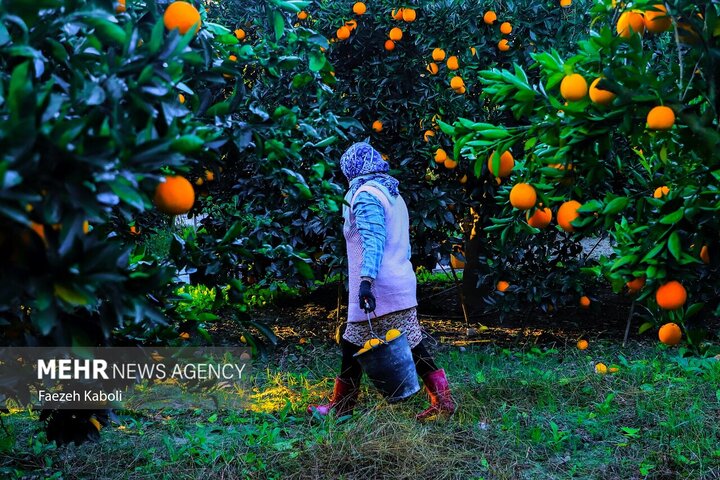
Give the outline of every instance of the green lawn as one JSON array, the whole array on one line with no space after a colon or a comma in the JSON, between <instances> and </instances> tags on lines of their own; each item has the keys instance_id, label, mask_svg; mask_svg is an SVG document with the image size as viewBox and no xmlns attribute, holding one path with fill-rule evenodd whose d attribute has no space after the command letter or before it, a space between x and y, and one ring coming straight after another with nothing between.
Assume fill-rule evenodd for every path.
<instances>
[{"instance_id":1,"label":"green lawn","mask_svg":"<svg viewBox=\"0 0 720 480\"><path fill-rule=\"evenodd\" d=\"M122 412L123 426L104 429L101 443L59 448L43 445L38 423L21 414L4 416L4 423L15 439L15 446L0 455L0 476L87 478L362 478L557 479L568 478L623 479L641 478L720 479L720 360L680 357L680 351L653 344L634 344L623 350L617 344L593 342L588 350L564 349L509 350L491 346L468 347L466 351L444 348L437 358L447 369L461 408L451 420L421 426L412 419L426 401L420 394L407 403L389 406L371 390L363 393L361 407L353 418L317 421L305 415L305 405L329 392L339 353L325 344L293 345L269 358L267 366L256 365L251 412L185 413L150 416ZM605 376L594 373L594 364L599 361L619 367L619 372Z\"/></svg>"}]
</instances>

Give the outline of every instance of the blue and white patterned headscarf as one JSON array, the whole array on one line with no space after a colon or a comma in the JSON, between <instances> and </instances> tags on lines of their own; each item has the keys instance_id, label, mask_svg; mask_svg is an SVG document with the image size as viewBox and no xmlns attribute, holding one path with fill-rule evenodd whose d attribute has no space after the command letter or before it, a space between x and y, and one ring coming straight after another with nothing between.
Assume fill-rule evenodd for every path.
<instances>
[{"instance_id":1,"label":"blue and white patterned headscarf","mask_svg":"<svg viewBox=\"0 0 720 480\"><path fill-rule=\"evenodd\" d=\"M340 162L341 170L348 180L350 184L349 197L352 198L359 187L371 181L380 185L392 196L391 201L399 195L399 181L385 172L389 172L389 164L382 157L372 146L365 142L354 143L342 156Z\"/></svg>"}]
</instances>

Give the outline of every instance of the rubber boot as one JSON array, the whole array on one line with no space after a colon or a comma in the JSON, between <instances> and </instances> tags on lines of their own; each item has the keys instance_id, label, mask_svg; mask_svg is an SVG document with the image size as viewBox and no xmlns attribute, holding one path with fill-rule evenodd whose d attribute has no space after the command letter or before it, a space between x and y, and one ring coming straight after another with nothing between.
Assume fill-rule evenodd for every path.
<instances>
[{"instance_id":1,"label":"rubber boot","mask_svg":"<svg viewBox=\"0 0 720 480\"><path fill-rule=\"evenodd\" d=\"M416 416L417 420L422 421L437 417L444 415L450 416L456 411L456 406L451 394L446 375L444 369L438 369L424 376L423 381L430 398L431 406Z\"/></svg>"},{"instance_id":2,"label":"rubber boot","mask_svg":"<svg viewBox=\"0 0 720 480\"><path fill-rule=\"evenodd\" d=\"M357 402L359 391L359 385L352 381L337 377L335 380L334 391L329 403L321 405L309 405L307 411L309 414L316 413L322 416L328 415L333 409L336 416L341 416L351 414Z\"/></svg>"}]
</instances>

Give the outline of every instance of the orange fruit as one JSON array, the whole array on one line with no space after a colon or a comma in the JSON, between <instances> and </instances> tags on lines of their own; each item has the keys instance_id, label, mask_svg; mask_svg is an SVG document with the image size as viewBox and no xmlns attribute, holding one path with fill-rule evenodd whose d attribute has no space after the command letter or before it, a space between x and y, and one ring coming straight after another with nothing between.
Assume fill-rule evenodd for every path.
<instances>
[{"instance_id":1,"label":"orange fruit","mask_svg":"<svg viewBox=\"0 0 720 480\"><path fill-rule=\"evenodd\" d=\"M463 185L467 183L468 179L468 176L466 174L462 177L460 178L459 183Z\"/></svg>"},{"instance_id":2,"label":"orange fruit","mask_svg":"<svg viewBox=\"0 0 720 480\"><path fill-rule=\"evenodd\" d=\"M397 27L395 27L390 30L389 35L390 40L397 41L401 40L403 36L403 33L401 29Z\"/></svg>"},{"instance_id":3,"label":"orange fruit","mask_svg":"<svg viewBox=\"0 0 720 480\"><path fill-rule=\"evenodd\" d=\"M582 296L579 301L580 308L587 309L590 307L591 301L588 296Z\"/></svg>"},{"instance_id":4,"label":"orange fruit","mask_svg":"<svg viewBox=\"0 0 720 480\"><path fill-rule=\"evenodd\" d=\"M510 34L512 31L512 25L508 22L503 22L500 26L500 32L503 34Z\"/></svg>"},{"instance_id":5,"label":"orange fruit","mask_svg":"<svg viewBox=\"0 0 720 480\"><path fill-rule=\"evenodd\" d=\"M450 87L455 90L457 90L463 87L464 87L464 83L463 79L459 76L454 76L450 81Z\"/></svg>"},{"instance_id":6,"label":"orange fruit","mask_svg":"<svg viewBox=\"0 0 720 480\"><path fill-rule=\"evenodd\" d=\"M673 323L666 323L659 329L658 334L659 339L663 344L671 346L676 345L680 343L682 337L682 333L681 329L677 324Z\"/></svg>"},{"instance_id":7,"label":"orange fruit","mask_svg":"<svg viewBox=\"0 0 720 480\"><path fill-rule=\"evenodd\" d=\"M565 202L559 207L557 214L557 223L565 232L574 232L575 230L571 223L580 216L577 211L581 206L581 204L573 199L571 201Z\"/></svg>"},{"instance_id":8,"label":"orange fruit","mask_svg":"<svg viewBox=\"0 0 720 480\"><path fill-rule=\"evenodd\" d=\"M397 10L392 10L391 15L393 19L398 20L403 20L403 9L401 8L396 11Z\"/></svg>"},{"instance_id":9,"label":"orange fruit","mask_svg":"<svg viewBox=\"0 0 720 480\"><path fill-rule=\"evenodd\" d=\"M235 35L237 39L242 40L246 37L246 34L244 30L242 29L236 29L234 32Z\"/></svg>"},{"instance_id":10,"label":"orange fruit","mask_svg":"<svg viewBox=\"0 0 720 480\"><path fill-rule=\"evenodd\" d=\"M589 90L589 96L592 102L598 104L602 105L606 105L610 103L615 99L616 95L610 91L597 88L598 83L602 80L602 77L597 77L591 84Z\"/></svg>"},{"instance_id":11,"label":"orange fruit","mask_svg":"<svg viewBox=\"0 0 720 480\"><path fill-rule=\"evenodd\" d=\"M707 245L703 245L701 249L700 256L700 257L703 262L704 263L709 265L710 261L709 249Z\"/></svg>"},{"instance_id":12,"label":"orange fruit","mask_svg":"<svg viewBox=\"0 0 720 480\"><path fill-rule=\"evenodd\" d=\"M209 170L205 170L205 180L209 182L210 182L214 181L215 177L215 175L213 171Z\"/></svg>"},{"instance_id":13,"label":"orange fruit","mask_svg":"<svg viewBox=\"0 0 720 480\"><path fill-rule=\"evenodd\" d=\"M178 101L182 104L184 104L186 101L186 99L184 95L182 94L178 94Z\"/></svg>"},{"instance_id":14,"label":"orange fruit","mask_svg":"<svg viewBox=\"0 0 720 480\"><path fill-rule=\"evenodd\" d=\"M434 75L438 73L439 69L438 65L436 63L432 62L428 64L427 69L432 75Z\"/></svg>"},{"instance_id":15,"label":"orange fruit","mask_svg":"<svg viewBox=\"0 0 720 480\"><path fill-rule=\"evenodd\" d=\"M461 94L461 95L466 93L466 87L464 86L458 89L454 89L454 90L457 94Z\"/></svg>"},{"instance_id":16,"label":"orange fruit","mask_svg":"<svg viewBox=\"0 0 720 480\"><path fill-rule=\"evenodd\" d=\"M644 12L644 24L647 31L653 33L661 33L666 31L671 27L672 23L671 17L667 16L667 11L664 5L660 4L653 5L654 10L649 10Z\"/></svg>"},{"instance_id":17,"label":"orange fruit","mask_svg":"<svg viewBox=\"0 0 720 480\"><path fill-rule=\"evenodd\" d=\"M529 211L526 215L526 219L528 224L533 227L543 229L547 227L551 223L552 217L552 211L548 208L538 208L533 214L532 216L529 216Z\"/></svg>"},{"instance_id":18,"label":"orange fruit","mask_svg":"<svg viewBox=\"0 0 720 480\"><path fill-rule=\"evenodd\" d=\"M501 292L505 292L509 287L510 286L509 282L503 280L499 280L496 286L496 289Z\"/></svg>"},{"instance_id":19,"label":"orange fruit","mask_svg":"<svg viewBox=\"0 0 720 480\"><path fill-rule=\"evenodd\" d=\"M666 106L656 106L650 110L647 116L647 128L651 130L667 130L671 129L675 121L675 115L672 109Z\"/></svg>"},{"instance_id":20,"label":"orange fruit","mask_svg":"<svg viewBox=\"0 0 720 480\"><path fill-rule=\"evenodd\" d=\"M115 7L115 12L118 13L124 13L126 10L126 0L118 0Z\"/></svg>"},{"instance_id":21,"label":"orange fruit","mask_svg":"<svg viewBox=\"0 0 720 480\"><path fill-rule=\"evenodd\" d=\"M458 163L458 162L453 159L449 158L447 158L444 163L445 167L448 169L453 169L457 167Z\"/></svg>"},{"instance_id":22,"label":"orange fruit","mask_svg":"<svg viewBox=\"0 0 720 480\"><path fill-rule=\"evenodd\" d=\"M372 129L376 132L380 133L383 129L383 123L379 120L375 120L372 125Z\"/></svg>"},{"instance_id":23,"label":"orange fruit","mask_svg":"<svg viewBox=\"0 0 720 480\"><path fill-rule=\"evenodd\" d=\"M475 56L477 52L475 47L470 47L471 54L474 56Z\"/></svg>"},{"instance_id":24,"label":"orange fruit","mask_svg":"<svg viewBox=\"0 0 720 480\"><path fill-rule=\"evenodd\" d=\"M357 351L355 355L360 355L365 353L371 349L367 348L361 348L361 349Z\"/></svg>"},{"instance_id":25,"label":"orange fruit","mask_svg":"<svg viewBox=\"0 0 720 480\"><path fill-rule=\"evenodd\" d=\"M351 29L346 26L342 26L337 30L336 35L339 40L345 40L349 38L351 34Z\"/></svg>"},{"instance_id":26,"label":"orange fruit","mask_svg":"<svg viewBox=\"0 0 720 480\"><path fill-rule=\"evenodd\" d=\"M448 158L447 154L444 149L440 148L438 148L435 153L435 155L434 159L436 163L441 164L445 162Z\"/></svg>"},{"instance_id":27,"label":"orange fruit","mask_svg":"<svg viewBox=\"0 0 720 480\"><path fill-rule=\"evenodd\" d=\"M564 8L571 6L572 2L572 0L560 0L560 6Z\"/></svg>"},{"instance_id":28,"label":"orange fruit","mask_svg":"<svg viewBox=\"0 0 720 480\"><path fill-rule=\"evenodd\" d=\"M386 51L393 51L395 48L395 43L391 40L386 40L384 47Z\"/></svg>"},{"instance_id":29,"label":"orange fruit","mask_svg":"<svg viewBox=\"0 0 720 480\"><path fill-rule=\"evenodd\" d=\"M653 193L653 197L657 199L659 199L669 194L669 188L666 186L660 186L655 189Z\"/></svg>"},{"instance_id":30,"label":"orange fruit","mask_svg":"<svg viewBox=\"0 0 720 480\"><path fill-rule=\"evenodd\" d=\"M510 45L508 40L506 39L501 39L498 43L498 45L497 46L500 51L506 51L510 50Z\"/></svg>"},{"instance_id":31,"label":"orange fruit","mask_svg":"<svg viewBox=\"0 0 720 480\"><path fill-rule=\"evenodd\" d=\"M353 20L351 20L346 22L345 21L345 26L347 26L351 31L351 32L357 28L357 21Z\"/></svg>"},{"instance_id":32,"label":"orange fruit","mask_svg":"<svg viewBox=\"0 0 720 480\"><path fill-rule=\"evenodd\" d=\"M602 375L606 374L608 371L608 370L607 366L603 363L597 363L595 366L595 372Z\"/></svg>"},{"instance_id":33,"label":"orange fruit","mask_svg":"<svg viewBox=\"0 0 720 480\"><path fill-rule=\"evenodd\" d=\"M494 11L490 10L485 13L483 17L483 21L487 24L490 25L494 23L497 19L497 15Z\"/></svg>"},{"instance_id":34,"label":"orange fruit","mask_svg":"<svg viewBox=\"0 0 720 480\"><path fill-rule=\"evenodd\" d=\"M510 197L510 202L512 206L520 210L527 210L535 206L537 199L536 191L532 185L525 183L518 183L511 188Z\"/></svg>"},{"instance_id":35,"label":"orange fruit","mask_svg":"<svg viewBox=\"0 0 720 480\"><path fill-rule=\"evenodd\" d=\"M577 348L580 350L584 350L588 348L589 344L587 340L582 339L577 342Z\"/></svg>"},{"instance_id":36,"label":"orange fruit","mask_svg":"<svg viewBox=\"0 0 720 480\"><path fill-rule=\"evenodd\" d=\"M442 61L444 60L446 55L445 51L439 48L435 48L432 52L432 56L433 60L437 62Z\"/></svg>"},{"instance_id":37,"label":"orange fruit","mask_svg":"<svg viewBox=\"0 0 720 480\"><path fill-rule=\"evenodd\" d=\"M459 62L457 57L455 56L450 56L447 61L446 65L447 65L448 69L453 70L453 71L458 69L459 67Z\"/></svg>"},{"instance_id":38,"label":"orange fruit","mask_svg":"<svg viewBox=\"0 0 720 480\"><path fill-rule=\"evenodd\" d=\"M405 8L402 12L402 19L406 22L410 23L415 21L417 15L415 9Z\"/></svg>"},{"instance_id":39,"label":"orange fruit","mask_svg":"<svg viewBox=\"0 0 720 480\"><path fill-rule=\"evenodd\" d=\"M500 159L499 171L496 172L493 168L493 157L496 151L493 151L488 160L488 169L491 173L497 177L506 177L510 175L514 167L515 163L512 154L508 151L503 152Z\"/></svg>"},{"instance_id":40,"label":"orange fruit","mask_svg":"<svg viewBox=\"0 0 720 480\"><path fill-rule=\"evenodd\" d=\"M393 340L396 338L400 337L402 334L399 330L395 329L391 329L386 332L385 339L388 342Z\"/></svg>"},{"instance_id":41,"label":"orange fruit","mask_svg":"<svg viewBox=\"0 0 720 480\"><path fill-rule=\"evenodd\" d=\"M617 373L619 370L619 368L617 367L609 367L608 372L611 373Z\"/></svg>"},{"instance_id":42,"label":"orange fruit","mask_svg":"<svg viewBox=\"0 0 720 480\"><path fill-rule=\"evenodd\" d=\"M586 81L580 74L574 73L575 74L566 75L561 82L560 91L563 98L568 101L577 101L583 99L588 92L588 86Z\"/></svg>"},{"instance_id":43,"label":"orange fruit","mask_svg":"<svg viewBox=\"0 0 720 480\"><path fill-rule=\"evenodd\" d=\"M435 136L435 132L432 130L426 130L424 133L423 137L425 142L427 142L429 141L429 137L431 137Z\"/></svg>"},{"instance_id":44,"label":"orange fruit","mask_svg":"<svg viewBox=\"0 0 720 480\"><path fill-rule=\"evenodd\" d=\"M299 20L306 20L308 17L308 13L305 11L301 11L297 13L297 16Z\"/></svg>"},{"instance_id":45,"label":"orange fruit","mask_svg":"<svg viewBox=\"0 0 720 480\"><path fill-rule=\"evenodd\" d=\"M661 285L656 292L656 300L659 307L665 310L676 310L682 307L685 303L687 299L687 294L686 290L680 282L673 280Z\"/></svg>"},{"instance_id":46,"label":"orange fruit","mask_svg":"<svg viewBox=\"0 0 720 480\"><path fill-rule=\"evenodd\" d=\"M353 6L352 11L357 15L363 15L366 11L366 5L362 2L356 2Z\"/></svg>"},{"instance_id":47,"label":"orange fruit","mask_svg":"<svg viewBox=\"0 0 720 480\"><path fill-rule=\"evenodd\" d=\"M172 215L179 215L187 213L193 206L195 198L195 194L191 183L185 178L181 176L166 176L163 181L157 185L154 196L154 202L159 210L164 213Z\"/></svg>"},{"instance_id":48,"label":"orange fruit","mask_svg":"<svg viewBox=\"0 0 720 480\"><path fill-rule=\"evenodd\" d=\"M184 35L194 27L195 34L199 30L201 23L200 13L194 6L189 3L181 1L175 1L168 6L163 15L163 21L167 30L171 31L177 29L180 34Z\"/></svg>"},{"instance_id":49,"label":"orange fruit","mask_svg":"<svg viewBox=\"0 0 720 480\"><path fill-rule=\"evenodd\" d=\"M134 225L131 225L129 229L129 233L134 236L139 235L140 231L139 228Z\"/></svg>"},{"instance_id":50,"label":"orange fruit","mask_svg":"<svg viewBox=\"0 0 720 480\"><path fill-rule=\"evenodd\" d=\"M617 22L616 27L617 33L624 38L630 38L632 31L642 36L645 30L645 23L643 14L631 11L626 11L621 14Z\"/></svg>"},{"instance_id":51,"label":"orange fruit","mask_svg":"<svg viewBox=\"0 0 720 480\"><path fill-rule=\"evenodd\" d=\"M194 183L195 183L196 186L202 186L204 183L204 179L202 178L197 178Z\"/></svg>"},{"instance_id":52,"label":"orange fruit","mask_svg":"<svg viewBox=\"0 0 720 480\"><path fill-rule=\"evenodd\" d=\"M190 334L186 332L182 332L179 334L179 338L186 340L188 340L190 338Z\"/></svg>"},{"instance_id":53,"label":"orange fruit","mask_svg":"<svg viewBox=\"0 0 720 480\"><path fill-rule=\"evenodd\" d=\"M645 285L646 281L645 277L638 277L626 283L629 293L634 294L639 292Z\"/></svg>"},{"instance_id":54,"label":"orange fruit","mask_svg":"<svg viewBox=\"0 0 720 480\"><path fill-rule=\"evenodd\" d=\"M46 241L45 233L45 229L43 224L40 224L33 221L30 225L31 230L32 230L44 241Z\"/></svg>"}]
</instances>

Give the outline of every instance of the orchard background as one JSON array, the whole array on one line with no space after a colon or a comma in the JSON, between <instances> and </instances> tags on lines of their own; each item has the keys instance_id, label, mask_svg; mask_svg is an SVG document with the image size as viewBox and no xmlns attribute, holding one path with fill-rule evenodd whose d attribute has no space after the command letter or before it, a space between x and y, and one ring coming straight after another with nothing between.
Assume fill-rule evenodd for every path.
<instances>
[{"instance_id":1,"label":"orchard background","mask_svg":"<svg viewBox=\"0 0 720 480\"><path fill-rule=\"evenodd\" d=\"M584 329L603 329L603 314L613 308L625 311L634 336L651 334L668 346L680 344L679 359L712 359L717 353L720 180L719 125L720 27L718 2L512 1L369 1L219 0L200 2L81 0L9 1L0 6L0 247L5 254L0 269L0 340L3 345L193 345L241 342L272 359L271 345L283 343L279 330L262 312L292 297L302 303L322 291L331 291L335 322L341 319L345 265L340 211L346 184L338 168L340 155L352 143L366 139L388 160L410 209L413 262L421 279L437 278L430 273L440 262L454 283L463 281L458 303L443 300L438 311L449 317L460 312L471 337L487 324L504 321L551 328L559 318L571 318ZM100 426L111 423L106 412L84 412L82 427L63 428L70 420L57 411L44 416L49 439L62 442L98 436ZM590 255L593 245L605 245L602 254ZM5 387L12 398L20 389L11 383Z\"/></svg>"}]
</instances>

